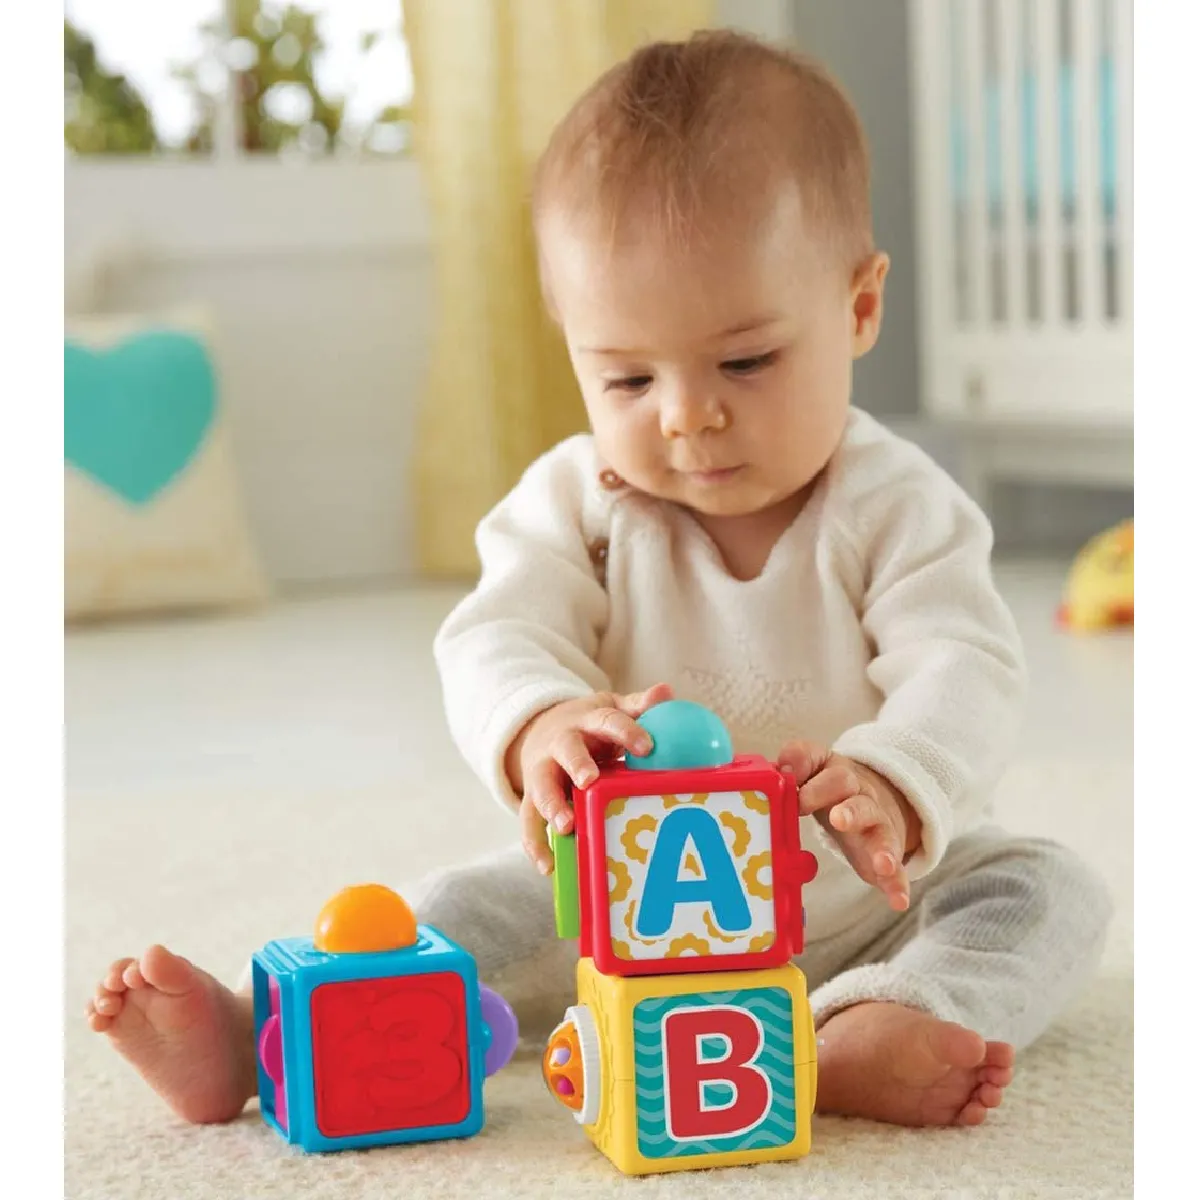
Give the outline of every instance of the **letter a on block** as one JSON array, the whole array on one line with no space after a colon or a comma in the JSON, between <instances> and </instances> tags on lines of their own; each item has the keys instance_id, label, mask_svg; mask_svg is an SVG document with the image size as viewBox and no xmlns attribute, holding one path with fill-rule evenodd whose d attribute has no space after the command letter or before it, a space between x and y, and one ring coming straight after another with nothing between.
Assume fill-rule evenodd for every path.
<instances>
[{"instance_id":1,"label":"letter a on block","mask_svg":"<svg viewBox=\"0 0 1200 1200\"><path fill-rule=\"evenodd\" d=\"M724 1007L673 1010L663 1021L665 1098L668 1134L676 1141L707 1140L745 1133L761 1123L772 1107L772 1089L767 1075L753 1063L764 1045L764 1032L758 1020L744 1009ZM705 1046L719 1041L724 1043L721 1057L705 1057Z\"/></svg>"},{"instance_id":2,"label":"letter a on block","mask_svg":"<svg viewBox=\"0 0 1200 1200\"><path fill-rule=\"evenodd\" d=\"M751 916L746 897L720 827L712 814L700 808L682 808L674 811L664 818L651 852L637 924L638 935L646 939L664 936L673 924L677 904L705 903L711 906L717 924L728 932L743 932L751 926ZM680 869L690 840L694 845L705 876L701 879L680 879Z\"/></svg>"}]
</instances>

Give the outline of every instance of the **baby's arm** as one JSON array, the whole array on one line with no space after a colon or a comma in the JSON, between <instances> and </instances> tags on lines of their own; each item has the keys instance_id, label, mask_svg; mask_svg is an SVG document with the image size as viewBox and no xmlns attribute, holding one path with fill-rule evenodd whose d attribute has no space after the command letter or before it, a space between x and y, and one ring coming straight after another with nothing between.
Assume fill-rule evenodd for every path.
<instances>
[{"instance_id":1,"label":"baby's arm","mask_svg":"<svg viewBox=\"0 0 1200 1200\"><path fill-rule=\"evenodd\" d=\"M1026 688L1024 657L1014 620L993 583L990 563L993 535L985 515L946 474L916 449L903 444L876 456L874 482L844 512L843 534L857 558L862 590L861 621L875 651L867 673L883 699L876 719L844 731L831 750L870 769L899 792L920 818L920 838L906 868L914 879L930 871L941 858L951 837L973 825L1017 738Z\"/></svg>"}]
</instances>

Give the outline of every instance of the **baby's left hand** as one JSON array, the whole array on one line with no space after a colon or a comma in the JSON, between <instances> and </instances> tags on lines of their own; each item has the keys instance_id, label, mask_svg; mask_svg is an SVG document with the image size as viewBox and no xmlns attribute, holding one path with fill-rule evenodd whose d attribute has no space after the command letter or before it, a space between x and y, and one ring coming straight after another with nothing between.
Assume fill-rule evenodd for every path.
<instances>
[{"instance_id":1,"label":"baby's left hand","mask_svg":"<svg viewBox=\"0 0 1200 1200\"><path fill-rule=\"evenodd\" d=\"M794 741L782 747L777 765L797 775L801 815L814 814L838 843L851 866L865 882L882 890L893 910L904 911L909 906L909 884L903 858L920 844L921 821L905 797L883 776L857 762L810 742Z\"/></svg>"}]
</instances>

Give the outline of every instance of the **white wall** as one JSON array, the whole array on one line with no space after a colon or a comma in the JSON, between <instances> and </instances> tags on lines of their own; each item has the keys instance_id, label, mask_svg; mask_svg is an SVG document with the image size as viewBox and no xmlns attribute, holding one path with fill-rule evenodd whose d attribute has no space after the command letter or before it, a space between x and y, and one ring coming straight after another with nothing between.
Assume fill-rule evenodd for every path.
<instances>
[{"instance_id":1,"label":"white wall","mask_svg":"<svg viewBox=\"0 0 1200 1200\"><path fill-rule=\"evenodd\" d=\"M414 416L424 380L431 323L431 251L416 167L410 162L287 164L272 161L186 164L89 161L69 164L66 177L65 254L77 287L92 266L103 270L92 305L106 311L152 312L198 303L209 307L220 328L219 365L252 524L272 576L285 584L401 576L411 568L410 479Z\"/></svg>"}]
</instances>

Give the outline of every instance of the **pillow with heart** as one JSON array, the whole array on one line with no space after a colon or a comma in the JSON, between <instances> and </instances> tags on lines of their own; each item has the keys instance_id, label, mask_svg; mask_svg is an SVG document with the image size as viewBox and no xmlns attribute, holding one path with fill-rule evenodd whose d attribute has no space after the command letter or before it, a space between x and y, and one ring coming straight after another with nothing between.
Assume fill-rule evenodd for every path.
<instances>
[{"instance_id":1,"label":"pillow with heart","mask_svg":"<svg viewBox=\"0 0 1200 1200\"><path fill-rule=\"evenodd\" d=\"M258 603L266 597L267 585L246 522L223 410L211 328L202 316L156 320L135 317L71 318L66 322L64 356L65 540L65 608L67 619Z\"/></svg>"}]
</instances>

